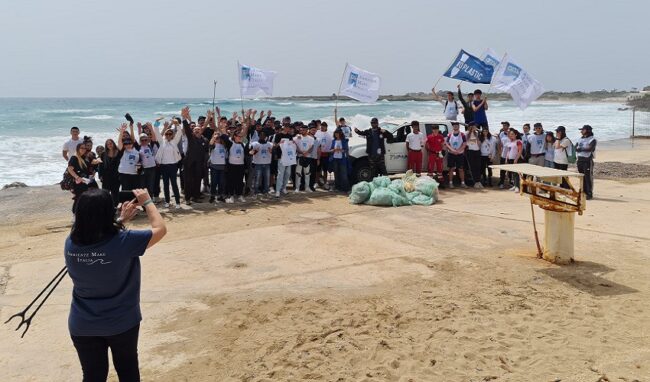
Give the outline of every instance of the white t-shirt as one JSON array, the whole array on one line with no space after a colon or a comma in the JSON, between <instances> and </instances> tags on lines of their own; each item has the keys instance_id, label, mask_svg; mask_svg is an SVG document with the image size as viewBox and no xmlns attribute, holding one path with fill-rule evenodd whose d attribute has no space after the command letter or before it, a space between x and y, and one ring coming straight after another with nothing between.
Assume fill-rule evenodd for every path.
<instances>
[{"instance_id":1,"label":"white t-shirt","mask_svg":"<svg viewBox=\"0 0 650 382\"><path fill-rule=\"evenodd\" d=\"M339 126L343 133L346 138L351 138L352 134L352 130L349 126L345 125L340 125L342 126Z\"/></svg>"},{"instance_id":2,"label":"white t-shirt","mask_svg":"<svg viewBox=\"0 0 650 382\"><path fill-rule=\"evenodd\" d=\"M318 159L319 157L319 151L320 144L318 140L314 137L312 135L312 137L314 140L314 144L313 144L311 149L309 152L309 157L313 159Z\"/></svg>"},{"instance_id":3,"label":"white t-shirt","mask_svg":"<svg viewBox=\"0 0 650 382\"><path fill-rule=\"evenodd\" d=\"M128 150L124 150L118 166L118 173L125 174L137 175L137 165L140 161L140 153L134 149Z\"/></svg>"},{"instance_id":4,"label":"white t-shirt","mask_svg":"<svg viewBox=\"0 0 650 382\"><path fill-rule=\"evenodd\" d=\"M296 164L296 144L292 141L288 139L282 139L279 145L281 149L282 154L280 160L281 166L291 166Z\"/></svg>"},{"instance_id":5,"label":"white t-shirt","mask_svg":"<svg viewBox=\"0 0 650 382\"><path fill-rule=\"evenodd\" d=\"M139 151L140 155L140 159L142 163L143 168L151 168L156 166L155 155L157 150L155 145L146 145L141 147Z\"/></svg>"},{"instance_id":6,"label":"white t-shirt","mask_svg":"<svg viewBox=\"0 0 650 382\"><path fill-rule=\"evenodd\" d=\"M534 134L528 135L527 139L530 146L530 154L533 155L543 154L545 151L544 145L545 146L546 135L542 133L538 135Z\"/></svg>"},{"instance_id":7,"label":"white t-shirt","mask_svg":"<svg viewBox=\"0 0 650 382\"><path fill-rule=\"evenodd\" d=\"M314 138L308 135L306 136L299 135L295 137L294 136L293 140L299 150L299 156L304 157L310 157L309 152L314 144Z\"/></svg>"},{"instance_id":8,"label":"white t-shirt","mask_svg":"<svg viewBox=\"0 0 650 382\"><path fill-rule=\"evenodd\" d=\"M459 132L456 136L453 132L447 136L447 140L449 145L452 149L457 150L459 150L463 143L466 139L463 133Z\"/></svg>"},{"instance_id":9,"label":"white t-shirt","mask_svg":"<svg viewBox=\"0 0 650 382\"><path fill-rule=\"evenodd\" d=\"M500 131L499 133L499 137L502 147L501 154L501 158L506 158L507 152L507 146L510 141L509 137L508 136L508 132Z\"/></svg>"},{"instance_id":10,"label":"white t-shirt","mask_svg":"<svg viewBox=\"0 0 650 382\"><path fill-rule=\"evenodd\" d=\"M578 140L577 145L580 148L588 148L590 145L595 139L592 135L591 137L582 137ZM592 151L578 151L576 154L577 157L588 158L595 155L596 154Z\"/></svg>"},{"instance_id":11,"label":"white t-shirt","mask_svg":"<svg viewBox=\"0 0 650 382\"><path fill-rule=\"evenodd\" d=\"M76 140L70 139L63 144L63 146L62 150L67 152L69 158L74 155L76 154L76 148L78 144L83 143L83 140L80 138Z\"/></svg>"},{"instance_id":12,"label":"white t-shirt","mask_svg":"<svg viewBox=\"0 0 650 382\"><path fill-rule=\"evenodd\" d=\"M468 150L477 151L481 150L480 149L480 144L478 135L479 133L478 132L474 132L467 135L467 146Z\"/></svg>"},{"instance_id":13,"label":"white t-shirt","mask_svg":"<svg viewBox=\"0 0 650 382\"><path fill-rule=\"evenodd\" d=\"M211 153L209 158L210 164L217 165L226 165L227 153L226 149L224 145L219 143L215 143L215 146Z\"/></svg>"},{"instance_id":14,"label":"white t-shirt","mask_svg":"<svg viewBox=\"0 0 650 382\"><path fill-rule=\"evenodd\" d=\"M334 143L334 150L342 150L343 148L342 141L340 140L335 140ZM342 159L343 157L343 152L341 151L334 151L333 154L333 158L338 159Z\"/></svg>"},{"instance_id":15,"label":"white t-shirt","mask_svg":"<svg viewBox=\"0 0 650 382\"><path fill-rule=\"evenodd\" d=\"M326 153L331 151L330 147L333 139L332 135L327 132L322 131L318 131L317 133L316 131L315 138L317 142L318 142L320 146L321 152Z\"/></svg>"},{"instance_id":16,"label":"white t-shirt","mask_svg":"<svg viewBox=\"0 0 650 382\"><path fill-rule=\"evenodd\" d=\"M511 160L518 159L519 157L519 149L523 144L521 140L517 140L513 141L509 141L506 146L507 150L507 156L506 158ZM522 149L523 151L523 146Z\"/></svg>"},{"instance_id":17,"label":"white t-shirt","mask_svg":"<svg viewBox=\"0 0 650 382\"><path fill-rule=\"evenodd\" d=\"M253 155L252 162L255 164L270 164L272 157L272 144L268 142L262 143L258 142L251 143L251 149L257 152Z\"/></svg>"},{"instance_id":18,"label":"white t-shirt","mask_svg":"<svg viewBox=\"0 0 650 382\"><path fill-rule=\"evenodd\" d=\"M456 100L450 101L446 100L441 100L439 101L442 105L444 109L443 112L444 115L447 120L456 120L459 112L458 109L458 103Z\"/></svg>"},{"instance_id":19,"label":"white t-shirt","mask_svg":"<svg viewBox=\"0 0 650 382\"><path fill-rule=\"evenodd\" d=\"M423 146L424 148L426 137L425 139L425 134L421 133L416 133L412 132L407 135L406 140L407 141L409 145L409 149L414 150L421 150Z\"/></svg>"},{"instance_id":20,"label":"white t-shirt","mask_svg":"<svg viewBox=\"0 0 650 382\"><path fill-rule=\"evenodd\" d=\"M554 162L560 164L568 164L567 151L573 149L568 146L571 146L571 141L565 137L560 142L560 148L554 148Z\"/></svg>"},{"instance_id":21,"label":"white t-shirt","mask_svg":"<svg viewBox=\"0 0 650 382\"><path fill-rule=\"evenodd\" d=\"M228 157L229 164L236 165L244 165L244 159L245 155L244 150L244 145L241 143L235 143L233 142L229 150Z\"/></svg>"},{"instance_id":22,"label":"white t-shirt","mask_svg":"<svg viewBox=\"0 0 650 382\"><path fill-rule=\"evenodd\" d=\"M484 156L492 157L496 149L496 139L493 137L488 138L490 139L487 138L483 140L480 145L481 155Z\"/></svg>"},{"instance_id":23,"label":"white t-shirt","mask_svg":"<svg viewBox=\"0 0 650 382\"><path fill-rule=\"evenodd\" d=\"M545 160L547 161L554 162L554 149L553 144L545 142Z\"/></svg>"}]
</instances>

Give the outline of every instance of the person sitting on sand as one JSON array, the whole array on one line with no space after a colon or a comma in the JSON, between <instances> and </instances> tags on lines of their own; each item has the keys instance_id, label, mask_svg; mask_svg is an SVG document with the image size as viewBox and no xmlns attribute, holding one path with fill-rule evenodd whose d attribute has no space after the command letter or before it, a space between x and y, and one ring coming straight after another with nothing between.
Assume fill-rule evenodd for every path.
<instances>
[{"instance_id":1,"label":"person sitting on sand","mask_svg":"<svg viewBox=\"0 0 650 382\"><path fill-rule=\"evenodd\" d=\"M65 243L64 254L67 270L73 283L72 299L68 320L69 332L81 365L84 381L106 381L108 373L108 349L110 348L114 366L120 381L140 381L137 346L141 319L140 300L141 271L139 257L166 235L165 223L145 189L133 189L135 200L123 203L119 217L116 221L116 212L110 193L104 190L94 189L86 192L79 197L75 216L75 221ZM151 228L144 230L126 230L123 225L137 214L136 206L141 206L147 214Z\"/></svg>"}]
</instances>

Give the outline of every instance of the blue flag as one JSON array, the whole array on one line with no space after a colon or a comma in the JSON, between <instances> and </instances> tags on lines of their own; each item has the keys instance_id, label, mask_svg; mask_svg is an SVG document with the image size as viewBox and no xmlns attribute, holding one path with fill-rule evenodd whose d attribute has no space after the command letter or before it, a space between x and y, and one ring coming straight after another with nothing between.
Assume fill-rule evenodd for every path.
<instances>
[{"instance_id":1,"label":"blue flag","mask_svg":"<svg viewBox=\"0 0 650 382\"><path fill-rule=\"evenodd\" d=\"M445 77L452 78L473 83L490 84L494 69L492 66L487 64L480 59L462 50L449 68L444 74Z\"/></svg>"}]
</instances>

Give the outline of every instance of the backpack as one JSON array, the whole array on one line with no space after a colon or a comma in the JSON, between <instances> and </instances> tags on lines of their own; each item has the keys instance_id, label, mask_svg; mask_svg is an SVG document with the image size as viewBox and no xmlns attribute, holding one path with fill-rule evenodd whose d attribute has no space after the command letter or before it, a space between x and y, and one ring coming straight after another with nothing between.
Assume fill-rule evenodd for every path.
<instances>
[{"instance_id":1,"label":"backpack","mask_svg":"<svg viewBox=\"0 0 650 382\"><path fill-rule=\"evenodd\" d=\"M59 184L62 190L71 190L74 188L75 182L74 178L70 175L68 171L66 170L63 174L63 178L62 180Z\"/></svg>"},{"instance_id":2,"label":"backpack","mask_svg":"<svg viewBox=\"0 0 650 382\"><path fill-rule=\"evenodd\" d=\"M573 143L569 140L570 144L570 145L565 148L565 152L567 156L567 160L569 164L575 164L577 160L576 153L576 149Z\"/></svg>"},{"instance_id":3,"label":"backpack","mask_svg":"<svg viewBox=\"0 0 650 382\"><path fill-rule=\"evenodd\" d=\"M445 100L445 106L443 112L443 113L446 112L447 107L448 103L448 99L446 102ZM458 105L456 100L454 100L454 103L456 107L456 111L458 112L459 108L458 110Z\"/></svg>"}]
</instances>

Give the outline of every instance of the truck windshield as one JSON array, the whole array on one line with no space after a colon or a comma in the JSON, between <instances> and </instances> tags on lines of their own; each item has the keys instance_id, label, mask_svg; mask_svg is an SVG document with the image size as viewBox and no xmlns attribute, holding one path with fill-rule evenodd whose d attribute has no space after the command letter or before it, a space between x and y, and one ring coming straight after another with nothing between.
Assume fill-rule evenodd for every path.
<instances>
[{"instance_id":1,"label":"truck windshield","mask_svg":"<svg viewBox=\"0 0 650 382\"><path fill-rule=\"evenodd\" d=\"M391 133L394 133L399 127L399 125L397 124L387 122L383 122L379 124L380 128L381 128Z\"/></svg>"}]
</instances>

